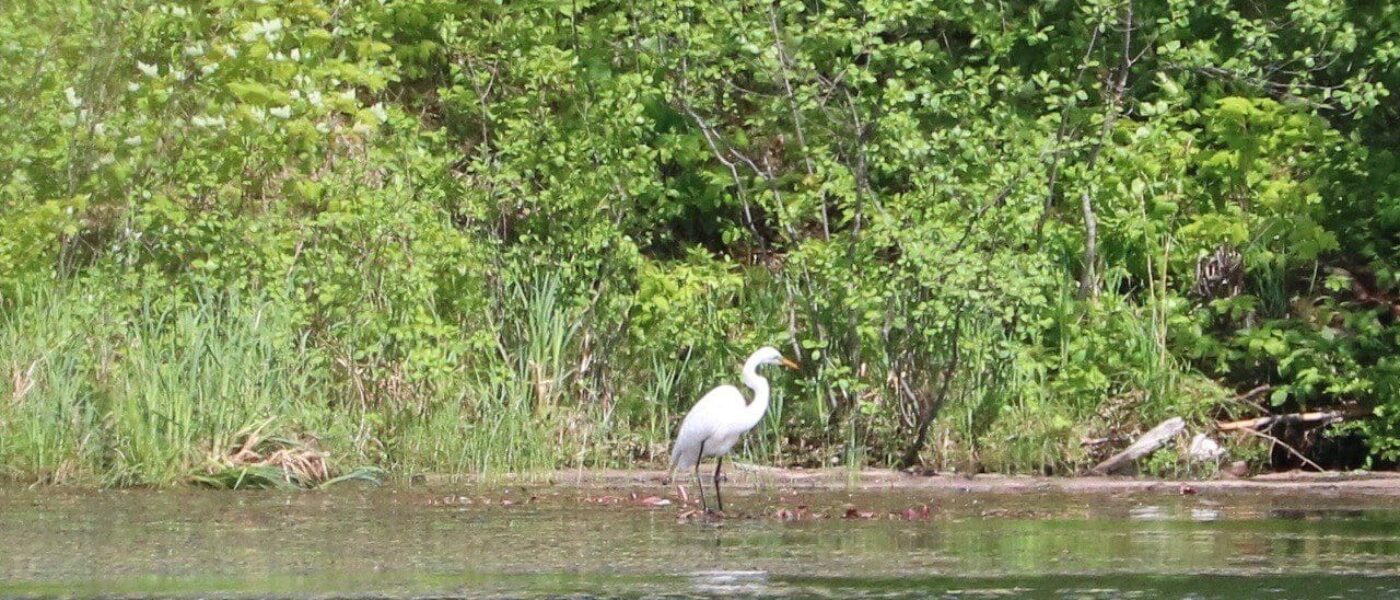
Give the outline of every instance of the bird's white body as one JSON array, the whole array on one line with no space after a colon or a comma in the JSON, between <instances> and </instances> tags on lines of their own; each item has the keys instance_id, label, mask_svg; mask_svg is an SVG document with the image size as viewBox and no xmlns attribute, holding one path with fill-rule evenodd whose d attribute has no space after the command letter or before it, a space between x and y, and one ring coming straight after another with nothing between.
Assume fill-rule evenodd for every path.
<instances>
[{"instance_id":1,"label":"bird's white body","mask_svg":"<svg viewBox=\"0 0 1400 600\"><path fill-rule=\"evenodd\" d=\"M698 483L698 464L706 457L722 457L730 452L743 434L755 427L762 419L768 407L770 390L768 380L757 373L758 367L769 364L781 364L794 369L797 365L784 358L775 348L763 347L749 357L743 368L742 380L753 392L753 401L748 401L737 387L730 385L720 385L704 395L692 408L683 419L672 450L671 461L671 475L677 470L695 468ZM716 468L716 497L719 498L719 464Z\"/></svg>"},{"instance_id":2,"label":"bird's white body","mask_svg":"<svg viewBox=\"0 0 1400 600\"><path fill-rule=\"evenodd\" d=\"M742 435L758 424L767 408L766 392L760 405L759 398L752 405L747 401L739 389L732 385L722 385L710 391L697 402L683 420L672 451L672 464L675 469L692 469L701 457L701 445L703 441L703 457L723 456L730 452Z\"/></svg>"}]
</instances>

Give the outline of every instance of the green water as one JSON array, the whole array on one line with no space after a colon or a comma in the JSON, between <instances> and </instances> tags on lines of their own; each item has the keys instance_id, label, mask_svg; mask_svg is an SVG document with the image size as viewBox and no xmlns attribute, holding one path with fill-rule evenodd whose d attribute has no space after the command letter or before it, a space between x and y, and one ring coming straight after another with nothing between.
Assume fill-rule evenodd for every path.
<instances>
[{"instance_id":1,"label":"green water","mask_svg":"<svg viewBox=\"0 0 1400 600\"><path fill-rule=\"evenodd\" d=\"M345 488L327 492L276 492L0 490L0 597L599 597L1156 598L1400 598L1400 508L1389 499L1167 494L1066 496L1017 494L778 492L727 495L731 516L721 522L681 521L677 505L652 508L626 499L627 492L564 488L508 489ZM774 515L801 505L824 517L785 522ZM928 516L908 521L899 512L927 504ZM606 493L624 498L616 504L584 501ZM844 519L848 507L876 518Z\"/></svg>"}]
</instances>

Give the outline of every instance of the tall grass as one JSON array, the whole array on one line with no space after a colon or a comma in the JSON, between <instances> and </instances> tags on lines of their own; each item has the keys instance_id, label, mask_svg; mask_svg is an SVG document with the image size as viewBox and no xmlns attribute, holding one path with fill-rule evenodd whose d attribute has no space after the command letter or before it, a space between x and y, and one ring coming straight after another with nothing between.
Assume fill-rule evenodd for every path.
<instances>
[{"instance_id":1,"label":"tall grass","mask_svg":"<svg viewBox=\"0 0 1400 600\"><path fill-rule=\"evenodd\" d=\"M217 472L251 433L313 445L339 468L370 464L398 474L425 473L496 475L568 468L664 466L673 429L691 404L717 383L737 383L739 365L752 341L729 341L675 355L667 344L612 350L603 366L590 363L588 306L566 300L559 281L546 276L502 285L488 320L495 346L412 385L412 402L369 401L314 346L291 306L270 297L210 291L180 301L149 289L120 299L89 292L105 286L56 285L29 290L9 301L0 322L0 468L0 477L18 480L123 485L170 485ZM964 352L924 454L925 462L941 469L1017 472L1066 472L1092 458L1081 440L1120 427L1183 413L1200 417L1214 402L1161 347L1154 319L1144 318L1143 308L1107 297L1090 314L1067 294L1058 304L1066 324L1055 340L1018 340L993 321L969 320L961 335ZM810 365L804 374L775 373L769 414L738 450L734 460L773 464L844 465L891 464L911 438L894 407L904 399L878 384L864 389L861 404L839 421L828 422L830 390ZM902 346L866 348L872 380L882 381ZM783 314L781 289L745 299L759 319ZM705 310L709 318L723 319L719 306ZM1119 341L1111 348L1094 345L1105 338Z\"/></svg>"},{"instance_id":2,"label":"tall grass","mask_svg":"<svg viewBox=\"0 0 1400 600\"><path fill-rule=\"evenodd\" d=\"M109 389L101 397L106 403L109 463L106 477L117 483L172 482L202 466L236 444L238 435L269 419L289 423L313 421L326 403L319 393L318 379L303 369L305 350L275 305L233 296L225 298L199 298L187 307L165 307L146 297L123 341Z\"/></svg>"},{"instance_id":3,"label":"tall grass","mask_svg":"<svg viewBox=\"0 0 1400 600\"><path fill-rule=\"evenodd\" d=\"M276 304L233 296L176 302L147 293L130 307L71 288L31 291L0 321L0 365L11 374L12 386L6 402L0 405L0 461L9 476L63 482L82 478L120 485L171 483L211 466L238 438L264 421L319 429L329 411L321 379L305 370L304 347Z\"/></svg>"},{"instance_id":4,"label":"tall grass","mask_svg":"<svg viewBox=\"0 0 1400 600\"><path fill-rule=\"evenodd\" d=\"M103 350L91 347L85 339L93 325L92 320L72 313L46 295L30 294L22 299L26 309L6 314L0 325L0 369L10 385L0 404L0 467L7 476L53 481L69 480L81 471L91 471L101 465L100 440L101 416L93 401L99 366L96 354Z\"/></svg>"},{"instance_id":5,"label":"tall grass","mask_svg":"<svg viewBox=\"0 0 1400 600\"><path fill-rule=\"evenodd\" d=\"M578 384L573 342L581 322L581 314L560 302L559 281L546 275L531 282L510 281L500 296L496 314L490 318L496 341L496 352L471 358L471 372L433 386L440 395L427 415L406 428L400 466L415 471L474 473L489 477L494 473L541 471L578 462L577 449L586 445L579 430L578 405L569 401Z\"/></svg>"}]
</instances>

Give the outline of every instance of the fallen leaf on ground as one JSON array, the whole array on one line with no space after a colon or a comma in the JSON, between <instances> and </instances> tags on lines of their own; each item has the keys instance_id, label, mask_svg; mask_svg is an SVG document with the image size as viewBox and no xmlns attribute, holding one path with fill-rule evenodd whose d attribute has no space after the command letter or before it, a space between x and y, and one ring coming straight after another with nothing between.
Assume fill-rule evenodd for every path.
<instances>
[{"instance_id":1,"label":"fallen leaf on ground","mask_svg":"<svg viewBox=\"0 0 1400 600\"><path fill-rule=\"evenodd\" d=\"M844 518L851 519L870 519L875 517L875 513L872 511L862 510L852 507L848 507L845 512Z\"/></svg>"},{"instance_id":2,"label":"fallen leaf on ground","mask_svg":"<svg viewBox=\"0 0 1400 600\"><path fill-rule=\"evenodd\" d=\"M588 496L583 498L582 501L586 503L603 504L616 504L621 500L615 496L605 495L603 496Z\"/></svg>"},{"instance_id":3,"label":"fallen leaf on ground","mask_svg":"<svg viewBox=\"0 0 1400 600\"><path fill-rule=\"evenodd\" d=\"M805 505L799 505L793 509L781 508L774 513L775 518L783 521L802 520L817 518L821 518L821 515L811 513L809 507Z\"/></svg>"},{"instance_id":4,"label":"fallen leaf on ground","mask_svg":"<svg viewBox=\"0 0 1400 600\"><path fill-rule=\"evenodd\" d=\"M929 506L925 504L918 507L913 507L905 509L901 514L904 519L909 520L927 519L930 515L930 510Z\"/></svg>"}]
</instances>

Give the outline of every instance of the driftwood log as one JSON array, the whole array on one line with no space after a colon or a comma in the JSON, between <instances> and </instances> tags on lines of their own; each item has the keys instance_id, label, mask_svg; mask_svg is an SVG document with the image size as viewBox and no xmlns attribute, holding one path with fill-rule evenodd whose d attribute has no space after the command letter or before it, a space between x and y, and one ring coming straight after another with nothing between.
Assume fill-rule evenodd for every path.
<instances>
[{"instance_id":1,"label":"driftwood log","mask_svg":"<svg viewBox=\"0 0 1400 600\"><path fill-rule=\"evenodd\" d=\"M1277 424L1330 422L1369 415L1370 411L1359 409L1337 410L1275 415L1229 422L1219 423L1216 427L1221 431L1228 431L1246 429L1256 430L1262 428L1267 428Z\"/></svg>"},{"instance_id":2,"label":"driftwood log","mask_svg":"<svg viewBox=\"0 0 1400 600\"><path fill-rule=\"evenodd\" d=\"M1098 475L1111 474L1131 464L1136 460L1154 452L1186 429L1186 423L1182 417L1174 417L1164 421L1145 433L1124 450L1100 463L1091 469L1089 473Z\"/></svg>"}]
</instances>

